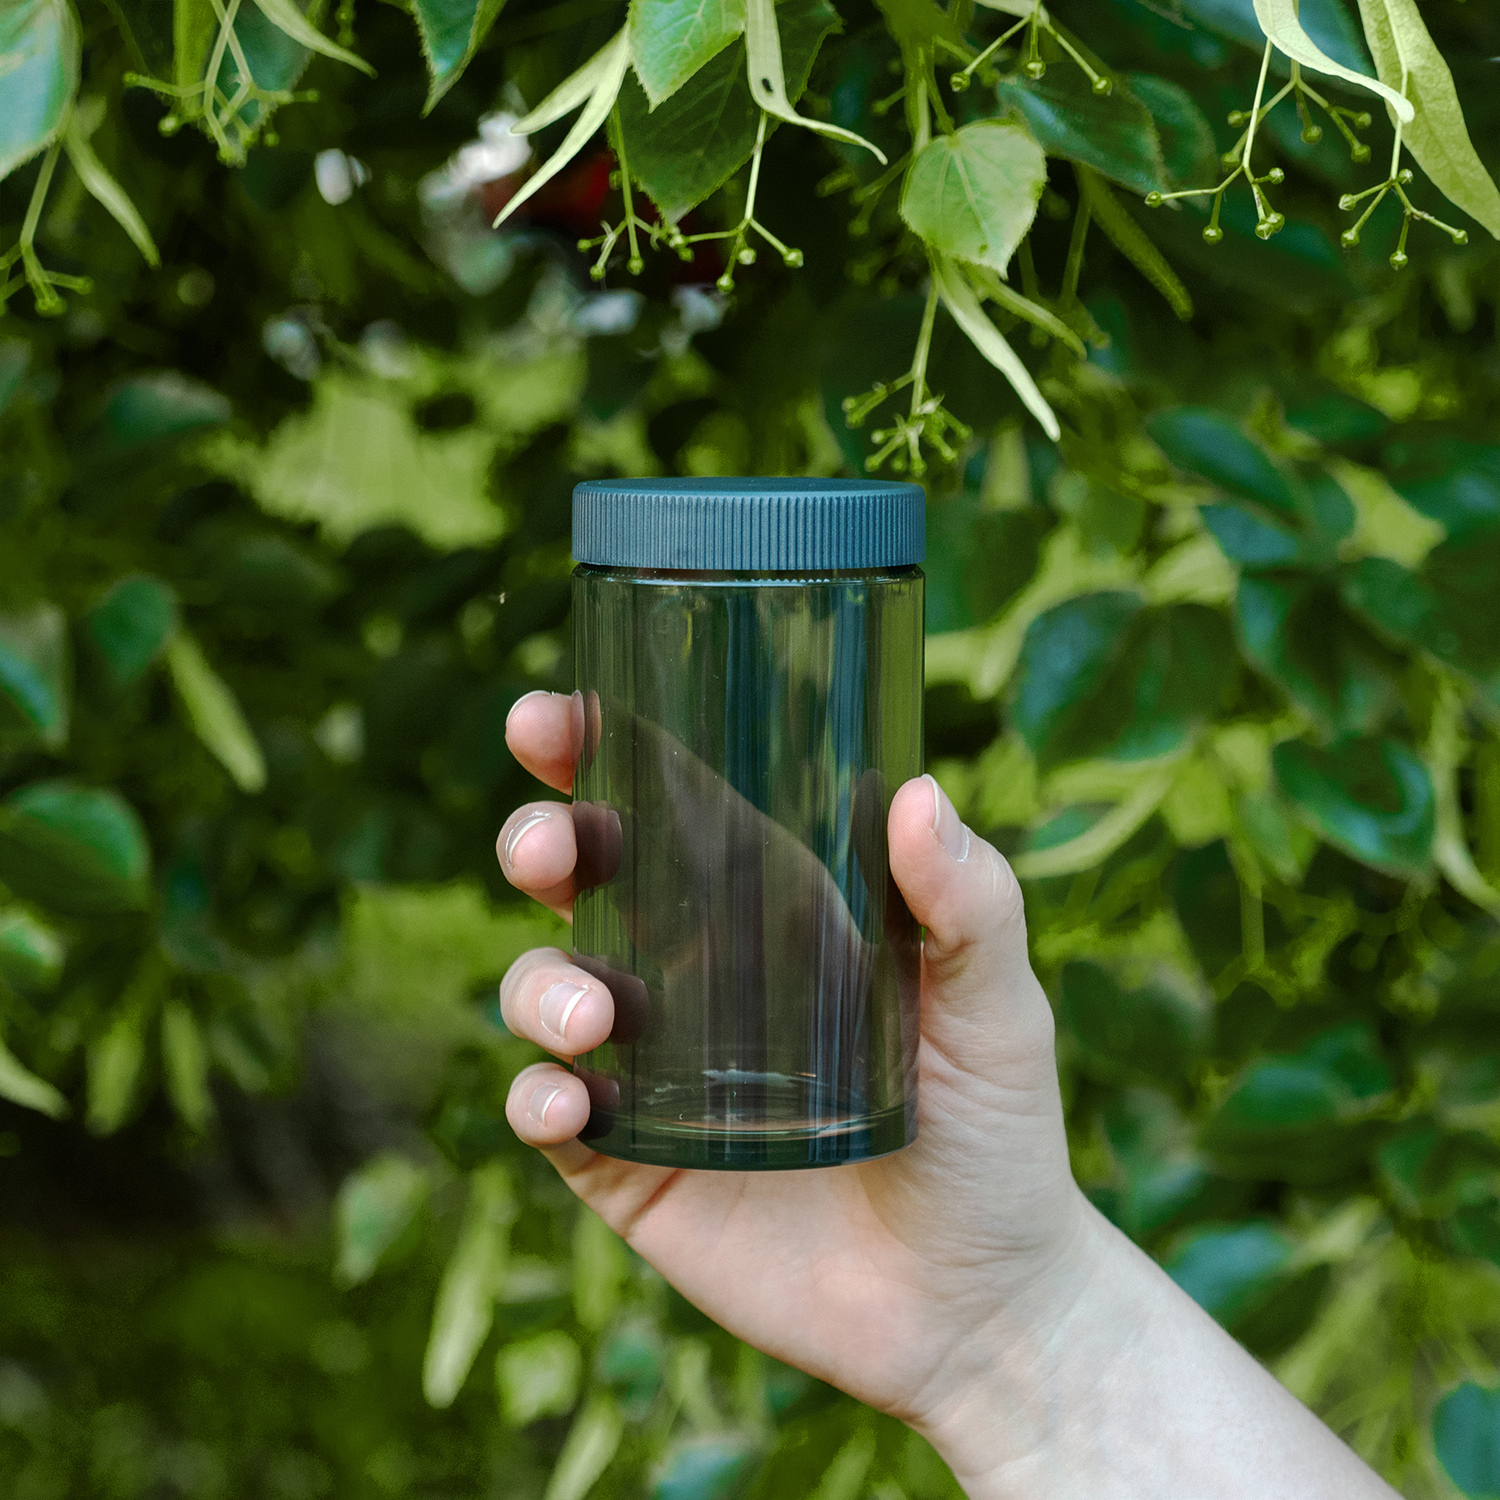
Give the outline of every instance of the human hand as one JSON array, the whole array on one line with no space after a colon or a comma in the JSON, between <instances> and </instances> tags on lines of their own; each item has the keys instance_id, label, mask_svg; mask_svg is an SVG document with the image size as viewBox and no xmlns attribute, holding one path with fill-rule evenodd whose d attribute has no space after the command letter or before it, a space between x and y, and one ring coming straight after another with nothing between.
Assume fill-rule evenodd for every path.
<instances>
[{"instance_id":1,"label":"human hand","mask_svg":"<svg viewBox=\"0 0 1500 1500\"><path fill-rule=\"evenodd\" d=\"M920 777L896 793L888 823L890 868L917 921L928 928L921 971L920 1126L916 1145L894 1155L836 1171L726 1175L645 1167L597 1155L575 1139L589 1117L584 1083L553 1064L536 1065L515 1080L507 1112L519 1136L545 1152L576 1192L686 1296L738 1336L929 1432L971 1388L976 1366L992 1364L992 1324L1014 1320L1020 1341L1054 1322L1070 1292L1070 1266L1087 1235L1088 1211L1070 1173L1054 1062L1051 1010L1027 960L1020 890L1001 855L966 830L934 781ZM558 950L547 948L518 959L502 986L502 1012L511 1029L567 1059L603 1043L615 1019L610 990ZM502 867L514 884L566 915L575 892L577 842L565 805L542 803L521 808L508 820L498 842ZM558 791L570 790L581 728L565 695L522 699L510 716L507 739L521 763Z\"/></svg>"},{"instance_id":2,"label":"human hand","mask_svg":"<svg viewBox=\"0 0 1500 1500\"><path fill-rule=\"evenodd\" d=\"M601 1156L576 1139L591 1115L584 1081L551 1062L526 1068L513 1083L506 1112L520 1139L542 1150L581 1199L704 1312L740 1338L907 1422L930 1439L974 1500L1113 1500L1379 1500L1395 1494L1087 1202L1071 1177L1054 1054L1052 1011L1028 961L1021 891L1005 859L966 828L934 780L921 776L897 791L888 818L889 868L925 938L920 959L919 1136L905 1151L834 1170L726 1174L648 1166ZM500 987L506 1025L565 1059L602 1045L616 1021L611 990L558 949L538 949L517 959ZM501 866L513 884L568 917L580 877L574 821L566 804L538 802L516 810L497 840ZM549 786L568 792L584 729L567 695L532 694L512 708L506 737L518 760Z\"/></svg>"}]
</instances>

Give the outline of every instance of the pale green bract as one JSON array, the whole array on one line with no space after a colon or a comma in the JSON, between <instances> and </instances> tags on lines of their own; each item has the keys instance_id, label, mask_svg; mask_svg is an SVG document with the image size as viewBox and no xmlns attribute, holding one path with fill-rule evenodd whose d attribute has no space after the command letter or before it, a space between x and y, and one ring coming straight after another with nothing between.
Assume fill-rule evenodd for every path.
<instances>
[{"instance_id":1,"label":"pale green bract","mask_svg":"<svg viewBox=\"0 0 1500 1500\"><path fill-rule=\"evenodd\" d=\"M632 0L627 26L632 64L653 109L676 91L746 28L746 0Z\"/></svg>"},{"instance_id":2,"label":"pale green bract","mask_svg":"<svg viewBox=\"0 0 1500 1500\"><path fill-rule=\"evenodd\" d=\"M1410 123L1413 117L1413 106L1400 90L1376 79L1372 79L1337 62L1316 45L1301 24L1298 13L1298 0L1253 0L1256 18L1268 40L1281 52L1304 67L1365 87L1379 94L1402 122Z\"/></svg>"},{"instance_id":3,"label":"pale green bract","mask_svg":"<svg viewBox=\"0 0 1500 1500\"><path fill-rule=\"evenodd\" d=\"M15 0L0 9L0 179L53 143L60 132L79 79L80 46L77 21L68 0Z\"/></svg>"},{"instance_id":4,"label":"pale green bract","mask_svg":"<svg viewBox=\"0 0 1500 1500\"><path fill-rule=\"evenodd\" d=\"M1403 141L1433 183L1453 202L1500 239L1500 192L1474 149L1465 124L1450 71L1427 30L1413 0L1359 0L1366 37L1379 73L1387 82L1400 85L1415 107L1415 118L1405 126Z\"/></svg>"},{"instance_id":5,"label":"pale green bract","mask_svg":"<svg viewBox=\"0 0 1500 1500\"><path fill-rule=\"evenodd\" d=\"M103 118L104 108L100 101L86 99L69 114L63 135L64 149L73 168L90 194L105 207L125 231L151 266L159 266L160 258L154 240L134 204L117 181L104 167L91 145L89 136Z\"/></svg>"},{"instance_id":6,"label":"pale green bract","mask_svg":"<svg viewBox=\"0 0 1500 1500\"><path fill-rule=\"evenodd\" d=\"M899 207L906 224L940 254L984 265L1004 275L1012 253L1031 226L1046 178L1046 159L1040 147L1019 121L981 121L929 141L909 168Z\"/></svg>"}]
</instances>

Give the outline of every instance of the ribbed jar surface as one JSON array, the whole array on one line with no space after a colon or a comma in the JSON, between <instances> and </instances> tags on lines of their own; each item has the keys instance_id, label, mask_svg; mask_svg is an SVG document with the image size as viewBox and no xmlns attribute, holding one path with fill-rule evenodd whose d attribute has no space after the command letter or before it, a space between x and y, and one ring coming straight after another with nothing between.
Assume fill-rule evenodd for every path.
<instances>
[{"instance_id":1,"label":"ribbed jar surface","mask_svg":"<svg viewBox=\"0 0 1500 1500\"><path fill-rule=\"evenodd\" d=\"M575 670L585 718L573 810L580 852L574 935L577 960L611 986L618 1016L611 1042L576 1060L594 1103L586 1138L595 1149L630 1159L693 1167L788 1168L866 1159L906 1145L916 1133L917 930L888 872L885 821L896 788L921 771L923 578L919 569L784 575L650 572L579 566L573 584Z\"/></svg>"}]
</instances>

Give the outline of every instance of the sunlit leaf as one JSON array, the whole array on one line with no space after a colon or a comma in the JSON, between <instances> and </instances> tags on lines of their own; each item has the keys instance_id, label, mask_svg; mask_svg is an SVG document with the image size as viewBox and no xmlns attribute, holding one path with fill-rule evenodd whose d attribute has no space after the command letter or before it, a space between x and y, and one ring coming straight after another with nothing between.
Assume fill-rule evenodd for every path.
<instances>
[{"instance_id":1,"label":"sunlit leaf","mask_svg":"<svg viewBox=\"0 0 1500 1500\"><path fill-rule=\"evenodd\" d=\"M161 1045L163 1069L168 1093L180 1118L192 1131L201 1134L207 1130L214 1117L214 1106L208 1083L208 1053L198 1021L187 1005L180 998L171 998L164 1004L161 1017Z\"/></svg>"},{"instance_id":2,"label":"sunlit leaf","mask_svg":"<svg viewBox=\"0 0 1500 1500\"><path fill-rule=\"evenodd\" d=\"M26 1069L4 1043L0 1040L0 1097L24 1108L35 1110L56 1119L64 1118L70 1112L67 1100L55 1087Z\"/></svg>"},{"instance_id":3,"label":"sunlit leaf","mask_svg":"<svg viewBox=\"0 0 1500 1500\"><path fill-rule=\"evenodd\" d=\"M631 0L628 25L632 65L654 109L662 103L709 61L745 30L746 18L745 0Z\"/></svg>"},{"instance_id":4,"label":"sunlit leaf","mask_svg":"<svg viewBox=\"0 0 1500 1500\"><path fill-rule=\"evenodd\" d=\"M0 10L0 179L53 143L61 131L79 79L80 39L73 8L67 0L12 0Z\"/></svg>"},{"instance_id":5,"label":"sunlit leaf","mask_svg":"<svg viewBox=\"0 0 1500 1500\"><path fill-rule=\"evenodd\" d=\"M592 1399L576 1417L570 1429L544 1492L543 1500L583 1500L608 1467L619 1448L624 1432L624 1424L616 1407L608 1397L599 1396Z\"/></svg>"},{"instance_id":6,"label":"sunlit leaf","mask_svg":"<svg viewBox=\"0 0 1500 1500\"><path fill-rule=\"evenodd\" d=\"M153 1004L158 997L159 972L149 959L144 961L123 997L119 1001L105 1029L87 1046L87 1101L86 1124L97 1135L112 1135L126 1123L139 1099L146 1054L146 1029Z\"/></svg>"},{"instance_id":7,"label":"sunlit leaf","mask_svg":"<svg viewBox=\"0 0 1500 1500\"><path fill-rule=\"evenodd\" d=\"M901 215L910 228L941 254L988 266L1004 274L1014 250L1031 226L1047 175L1043 151L1024 127L1012 121L978 121L953 133L936 136L919 154L906 173L900 204Z\"/></svg>"},{"instance_id":8,"label":"sunlit leaf","mask_svg":"<svg viewBox=\"0 0 1500 1500\"><path fill-rule=\"evenodd\" d=\"M70 721L69 658L66 616L54 604L40 603L25 612L0 615L0 735L8 728L33 736L49 749L58 750L67 742Z\"/></svg>"},{"instance_id":9,"label":"sunlit leaf","mask_svg":"<svg viewBox=\"0 0 1500 1500\"><path fill-rule=\"evenodd\" d=\"M496 1381L502 1415L509 1425L523 1428L539 1418L564 1416L573 1409L578 1399L583 1367L582 1355L575 1340L565 1332L555 1329L502 1347L496 1358Z\"/></svg>"},{"instance_id":10,"label":"sunlit leaf","mask_svg":"<svg viewBox=\"0 0 1500 1500\"><path fill-rule=\"evenodd\" d=\"M216 674L194 639L180 628L164 648L167 665L197 736L225 768L241 791L254 794L264 789L266 782L265 757L230 687Z\"/></svg>"},{"instance_id":11,"label":"sunlit leaf","mask_svg":"<svg viewBox=\"0 0 1500 1500\"><path fill-rule=\"evenodd\" d=\"M65 943L57 931L24 908L14 906L0 909L0 979L24 994L41 994L54 990L61 976L66 955Z\"/></svg>"},{"instance_id":12,"label":"sunlit leaf","mask_svg":"<svg viewBox=\"0 0 1500 1500\"><path fill-rule=\"evenodd\" d=\"M573 1296L575 1313L582 1327L596 1331L605 1325L618 1307L623 1286L629 1271L629 1262L623 1242L597 1215L580 1205L573 1235Z\"/></svg>"}]
</instances>

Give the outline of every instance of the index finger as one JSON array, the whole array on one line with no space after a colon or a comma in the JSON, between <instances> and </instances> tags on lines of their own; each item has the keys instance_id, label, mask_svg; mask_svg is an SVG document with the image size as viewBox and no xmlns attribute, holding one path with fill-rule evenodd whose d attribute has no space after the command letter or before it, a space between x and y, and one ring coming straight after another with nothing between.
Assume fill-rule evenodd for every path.
<instances>
[{"instance_id":1,"label":"index finger","mask_svg":"<svg viewBox=\"0 0 1500 1500\"><path fill-rule=\"evenodd\" d=\"M506 744L523 767L547 785L565 793L571 791L575 766L583 739L582 701L580 696L537 690L519 697L509 711L506 722Z\"/></svg>"}]
</instances>

